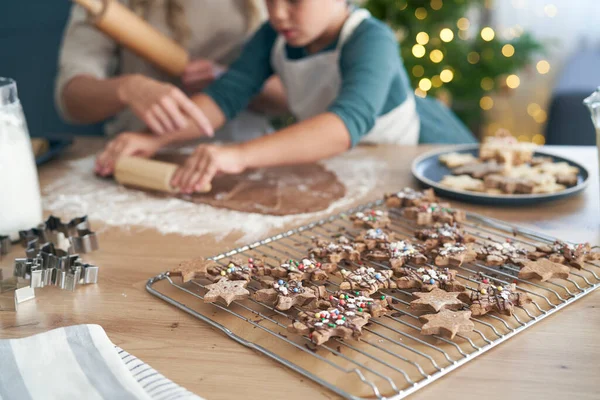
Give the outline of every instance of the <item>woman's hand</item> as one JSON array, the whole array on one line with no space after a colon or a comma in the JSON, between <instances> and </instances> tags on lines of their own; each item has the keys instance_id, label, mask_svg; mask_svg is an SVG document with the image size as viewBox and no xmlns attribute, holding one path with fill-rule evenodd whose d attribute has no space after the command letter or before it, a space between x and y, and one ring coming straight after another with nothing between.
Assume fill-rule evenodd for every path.
<instances>
[{"instance_id":1,"label":"woman's hand","mask_svg":"<svg viewBox=\"0 0 600 400\"><path fill-rule=\"evenodd\" d=\"M95 165L95 171L98 175L105 176L110 176L113 172L117 159L122 156L137 156L147 158L152 157L166 142L160 137L146 133L126 132L120 135L108 143L104 149L97 157Z\"/></svg>"},{"instance_id":2,"label":"woman's hand","mask_svg":"<svg viewBox=\"0 0 600 400\"><path fill-rule=\"evenodd\" d=\"M209 121L200 108L179 89L171 84L163 83L141 75L131 75L119 86L118 93L119 99L131 109L148 127L155 134L162 135L186 128L191 120L200 130L203 135L213 137L214 131Z\"/></svg>"},{"instance_id":3,"label":"woman's hand","mask_svg":"<svg viewBox=\"0 0 600 400\"><path fill-rule=\"evenodd\" d=\"M243 172L246 168L243 159L241 149L235 145L219 146L221 145L200 145L186 161L185 164L176 171L172 179L171 184L174 188L179 188L180 192L190 194L200 190L212 181L215 175L222 173L229 174L235 174Z\"/></svg>"},{"instance_id":4,"label":"woman's hand","mask_svg":"<svg viewBox=\"0 0 600 400\"><path fill-rule=\"evenodd\" d=\"M187 66L181 78L185 89L188 93L193 94L200 92L223 74L226 69L225 67L206 59L198 59L190 62Z\"/></svg>"}]
</instances>

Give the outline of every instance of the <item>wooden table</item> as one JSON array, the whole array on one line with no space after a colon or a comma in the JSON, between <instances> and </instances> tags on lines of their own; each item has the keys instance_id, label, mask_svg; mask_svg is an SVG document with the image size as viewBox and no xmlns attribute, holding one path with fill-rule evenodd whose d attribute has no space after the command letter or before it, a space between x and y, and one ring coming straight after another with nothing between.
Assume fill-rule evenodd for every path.
<instances>
[{"instance_id":1,"label":"wooden table","mask_svg":"<svg viewBox=\"0 0 600 400\"><path fill-rule=\"evenodd\" d=\"M0 338L21 337L68 325L86 323L101 324L113 342L145 361L174 381L209 399L262 398L316 399L335 398L334 394L234 342L184 313L156 299L144 290L147 279L175 265L180 261L202 255L208 256L235 246L233 237L219 242L208 236L198 237L163 236L148 230L136 234L117 228L108 228L100 237L101 251L85 256L87 261L101 266L100 284L80 287L73 293L52 289L39 290L36 300L21 305L19 312L0 312ZM543 398L548 399L579 398L597 398L600 388L600 342L597 337L600 326L600 292L595 292L449 375L413 395L413 399L455 398L472 399ZM582 195L556 202L523 208L491 208L462 204L467 209L508 221L523 224L568 240L600 243L600 216L597 157L595 148L573 147L555 147L547 150L578 160L592 172L591 185ZM381 182L365 201L379 198L384 192L414 185L410 172L410 160L430 147L373 147L368 151L386 161L393 172L393 181ZM100 140L80 139L61 160L53 161L40 169L41 185L50 184L65 159L81 157L97 150L101 144ZM16 249L0 264L8 268L11 258L19 256L22 250ZM96 228L101 225L99 221L92 221Z\"/></svg>"}]
</instances>

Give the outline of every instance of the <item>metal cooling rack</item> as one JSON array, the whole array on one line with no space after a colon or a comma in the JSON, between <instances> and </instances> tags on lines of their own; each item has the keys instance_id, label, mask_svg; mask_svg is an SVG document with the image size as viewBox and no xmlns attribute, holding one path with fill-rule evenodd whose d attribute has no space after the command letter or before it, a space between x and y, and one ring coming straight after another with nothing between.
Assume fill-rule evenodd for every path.
<instances>
[{"instance_id":1,"label":"metal cooling rack","mask_svg":"<svg viewBox=\"0 0 600 400\"><path fill-rule=\"evenodd\" d=\"M553 280L541 283L518 279L519 268L513 265L493 267L476 262L459 267L457 277L470 290L477 290L477 281L473 278L479 273L499 284L515 282L518 289L529 294L533 302L525 306L516 308L513 316L489 314L482 317L472 317L476 329L468 334L459 334L452 340L443 337L420 335L419 313L408 308L411 297L410 292L398 289L386 290L385 294L392 297L394 313L370 321L359 340L331 340L322 346L315 347L308 337L287 333L287 328L298 309L283 312L252 299L234 302L228 308L219 303L205 304L202 300L206 290L202 283L195 281L184 284L176 283L165 272L149 280L146 287L150 293L220 330L234 340L265 355L331 390L344 398L355 399L401 399L441 377L589 293L600 285L600 265L588 262L582 270L572 269L568 280ZM384 208L380 200L225 253L211 258L225 265L227 258L235 255L263 259L265 264L274 266L284 259L306 257L313 238L332 239L335 235L346 234L351 238L359 232L348 219L348 215L366 208ZM465 230L476 237L478 243L512 241L532 250L536 243L553 243L554 238L496 220L468 212L468 221L462 224ZM416 227L413 222L405 219L396 210L389 210L392 221L391 231L416 241L413 235ZM340 279L332 277L326 284L327 290L333 292L339 287ZM365 265L380 269L390 269L387 264L365 261ZM261 288L257 282L250 282L248 289L253 292Z\"/></svg>"}]
</instances>

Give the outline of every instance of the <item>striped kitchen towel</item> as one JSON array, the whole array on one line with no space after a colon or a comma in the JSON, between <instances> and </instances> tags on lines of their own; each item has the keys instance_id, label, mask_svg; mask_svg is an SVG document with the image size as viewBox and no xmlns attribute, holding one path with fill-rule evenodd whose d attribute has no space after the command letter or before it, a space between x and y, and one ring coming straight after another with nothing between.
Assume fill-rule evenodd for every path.
<instances>
[{"instance_id":1,"label":"striped kitchen towel","mask_svg":"<svg viewBox=\"0 0 600 400\"><path fill-rule=\"evenodd\" d=\"M50 400L54 399L67 400L76 399L103 400L139 399L146 400L203 400L169 380L140 360L112 344L103 329L97 325L79 325L54 330L26 338L18 339L0 340L0 400Z\"/></svg>"}]
</instances>

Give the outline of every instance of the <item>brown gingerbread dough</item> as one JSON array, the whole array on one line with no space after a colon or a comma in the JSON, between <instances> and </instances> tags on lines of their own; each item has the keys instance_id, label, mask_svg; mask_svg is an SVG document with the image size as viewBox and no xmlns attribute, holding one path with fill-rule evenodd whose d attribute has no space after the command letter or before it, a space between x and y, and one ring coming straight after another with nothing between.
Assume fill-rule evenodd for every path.
<instances>
[{"instance_id":1,"label":"brown gingerbread dough","mask_svg":"<svg viewBox=\"0 0 600 400\"><path fill-rule=\"evenodd\" d=\"M277 167L246 171L238 175L223 175L216 177L212 182L212 191L205 194L183 195L173 195L190 202L245 212L280 216L314 212L325 210L334 202L344 197L346 189L334 173L328 170L322 164L307 164L303 165ZM187 155L178 154L162 154L155 158L163 161L183 165ZM161 193L162 197L172 195Z\"/></svg>"}]
</instances>

